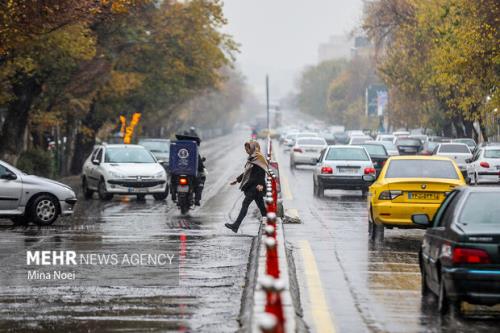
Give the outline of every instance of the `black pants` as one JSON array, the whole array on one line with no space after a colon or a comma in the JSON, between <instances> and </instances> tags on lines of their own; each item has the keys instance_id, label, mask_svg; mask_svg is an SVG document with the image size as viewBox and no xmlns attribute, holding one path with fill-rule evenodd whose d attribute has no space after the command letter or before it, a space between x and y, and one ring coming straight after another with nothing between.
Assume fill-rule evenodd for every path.
<instances>
[{"instance_id":1,"label":"black pants","mask_svg":"<svg viewBox=\"0 0 500 333\"><path fill-rule=\"evenodd\" d=\"M267 212L263 197L263 192L258 192L255 190L245 191L245 197L242 203L242 206L239 214L234 224L235 227L239 227L246 215L247 214L249 205L254 201L257 205L262 215L262 216L266 216Z\"/></svg>"}]
</instances>

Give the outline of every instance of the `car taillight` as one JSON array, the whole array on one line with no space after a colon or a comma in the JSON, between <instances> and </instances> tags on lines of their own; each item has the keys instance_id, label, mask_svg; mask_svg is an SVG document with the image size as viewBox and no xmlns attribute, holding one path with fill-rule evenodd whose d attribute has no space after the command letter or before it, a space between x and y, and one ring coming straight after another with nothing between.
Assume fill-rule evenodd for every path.
<instances>
[{"instance_id":1,"label":"car taillight","mask_svg":"<svg viewBox=\"0 0 500 333\"><path fill-rule=\"evenodd\" d=\"M294 152L303 153L303 150L300 148L294 148L293 150Z\"/></svg>"},{"instance_id":2,"label":"car taillight","mask_svg":"<svg viewBox=\"0 0 500 333\"><path fill-rule=\"evenodd\" d=\"M456 247L453 249L452 260L453 264L487 264L491 263L490 257L486 251L479 249L474 249L466 248Z\"/></svg>"},{"instance_id":3,"label":"car taillight","mask_svg":"<svg viewBox=\"0 0 500 333\"><path fill-rule=\"evenodd\" d=\"M398 197L402 195L403 192L401 191L382 191L379 196L379 200L393 200Z\"/></svg>"},{"instance_id":4,"label":"car taillight","mask_svg":"<svg viewBox=\"0 0 500 333\"><path fill-rule=\"evenodd\" d=\"M333 168L331 167L326 166L321 168L321 173L324 174L333 174Z\"/></svg>"},{"instance_id":5,"label":"car taillight","mask_svg":"<svg viewBox=\"0 0 500 333\"><path fill-rule=\"evenodd\" d=\"M187 185L188 183L188 179L186 178L180 178L179 180L179 184L182 185Z\"/></svg>"},{"instance_id":6,"label":"car taillight","mask_svg":"<svg viewBox=\"0 0 500 333\"><path fill-rule=\"evenodd\" d=\"M372 167L368 167L364 169L364 173L365 175L370 174L375 174L376 172L376 170Z\"/></svg>"},{"instance_id":7,"label":"car taillight","mask_svg":"<svg viewBox=\"0 0 500 333\"><path fill-rule=\"evenodd\" d=\"M490 166L488 162L483 162L485 161L481 162L480 161L480 166L484 168L490 168Z\"/></svg>"}]
</instances>

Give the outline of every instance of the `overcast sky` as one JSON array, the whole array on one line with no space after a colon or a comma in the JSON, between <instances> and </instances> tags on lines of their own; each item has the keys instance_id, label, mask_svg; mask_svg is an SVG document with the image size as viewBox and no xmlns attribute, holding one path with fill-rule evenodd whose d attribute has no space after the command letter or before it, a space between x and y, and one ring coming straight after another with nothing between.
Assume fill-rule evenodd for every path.
<instances>
[{"instance_id":1,"label":"overcast sky","mask_svg":"<svg viewBox=\"0 0 500 333\"><path fill-rule=\"evenodd\" d=\"M266 72L270 74L272 99L277 100L288 93L295 85L294 81L304 66L317 63L319 44L328 41L330 35L349 33L354 28L359 25L362 7L362 0L224 0L224 11L229 22L226 31L234 36L235 40L241 44L241 53L237 55L238 64L259 97L263 96L265 77Z\"/></svg>"}]
</instances>

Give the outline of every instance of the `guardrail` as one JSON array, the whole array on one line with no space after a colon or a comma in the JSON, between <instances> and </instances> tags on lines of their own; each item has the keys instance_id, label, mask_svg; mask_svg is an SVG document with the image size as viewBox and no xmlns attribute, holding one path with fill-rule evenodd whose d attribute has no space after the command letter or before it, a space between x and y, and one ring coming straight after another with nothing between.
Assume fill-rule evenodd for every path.
<instances>
[{"instance_id":1,"label":"guardrail","mask_svg":"<svg viewBox=\"0 0 500 333\"><path fill-rule=\"evenodd\" d=\"M268 136L266 156L269 166L269 172L266 181L266 195L265 199L266 205L267 215L264 221L264 235L263 240L266 250L266 264L265 275L259 279L259 283L266 296L265 307L264 309L265 313L260 319L258 325L261 331L267 333L283 333L286 331L284 310L281 293L286 287L284 282L280 277L279 256L277 236L277 230L280 226L282 220L278 217L279 167L278 163L272 160L272 140Z\"/></svg>"}]
</instances>

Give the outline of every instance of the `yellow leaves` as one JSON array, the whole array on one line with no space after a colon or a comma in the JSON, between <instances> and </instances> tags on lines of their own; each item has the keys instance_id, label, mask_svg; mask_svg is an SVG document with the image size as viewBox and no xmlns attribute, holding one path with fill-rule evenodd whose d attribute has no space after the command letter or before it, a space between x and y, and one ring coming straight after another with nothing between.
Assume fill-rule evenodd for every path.
<instances>
[{"instance_id":1,"label":"yellow leaves","mask_svg":"<svg viewBox=\"0 0 500 333\"><path fill-rule=\"evenodd\" d=\"M115 94L119 96L125 96L129 92L141 86L145 78L144 74L128 72L112 71L111 74L111 78L109 82L109 87L111 91Z\"/></svg>"},{"instance_id":2,"label":"yellow leaves","mask_svg":"<svg viewBox=\"0 0 500 333\"><path fill-rule=\"evenodd\" d=\"M64 51L68 56L76 59L89 60L95 56L96 51L95 47L96 43L96 39L88 28L81 24L75 24L56 31L49 36L47 41L50 48L57 48Z\"/></svg>"}]
</instances>

